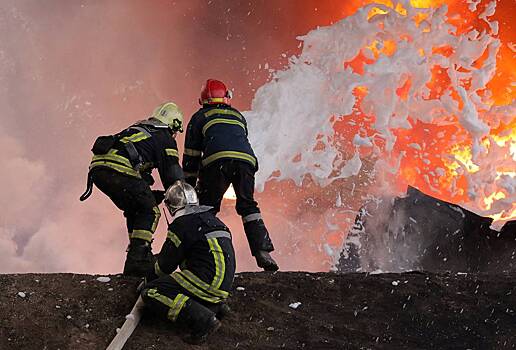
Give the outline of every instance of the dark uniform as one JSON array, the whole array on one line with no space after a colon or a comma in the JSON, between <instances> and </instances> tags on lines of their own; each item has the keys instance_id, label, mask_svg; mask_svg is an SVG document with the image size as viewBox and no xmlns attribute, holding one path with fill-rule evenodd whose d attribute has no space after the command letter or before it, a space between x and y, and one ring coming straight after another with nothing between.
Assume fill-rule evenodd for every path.
<instances>
[{"instance_id":1,"label":"dark uniform","mask_svg":"<svg viewBox=\"0 0 516 350\"><path fill-rule=\"evenodd\" d=\"M160 211L154 194L150 187L154 181L151 175L152 169L157 168L165 189L183 176L178 160L178 154L177 145L167 125L151 120L146 120L135 124L114 136L104 137L109 139L98 149L104 147L103 152L94 151L94 155L89 168L89 191L80 200L84 200L91 192L91 183L93 183L113 201L116 206L124 212L131 244L128 251L128 260L124 269L124 274L131 274L132 267L127 266L129 261L137 266L139 259L144 263L152 263L151 258L150 245L160 217ZM141 272L149 268L142 266ZM136 271L136 275L140 275L140 271Z\"/></svg>"},{"instance_id":2,"label":"dark uniform","mask_svg":"<svg viewBox=\"0 0 516 350\"><path fill-rule=\"evenodd\" d=\"M258 163L248 139L247 123L243 115L237 110L226 104L204 104L202 108L192 116L187 128L183 161L183 168L186 181L194 186L199 178L198 189L200 204L213 206L215 213L219 211L223 195L231 183L236 193L236 211L242 218L247 238L252 252L254 256L260 251L269 252L275 250L263 221L260 211L254 197L255 172L258 168Z\"/></svg>"},{"instance_id":3,"label":"dark uniform","mask_svg":"<svg viewBox=\"0 0 516 350\"><path fill-rule=\"evenodd\" d=\"M159 315L174 321L178 321L190 327L194 332L217 313L217 305L222 303L228 296L232 286L235 270L235 256L229 229L210 211L211 207L205 206L188 206L175 213L172 223L168 226L168 234L155 265L154 273L149 277L150 281L144 288L141 293L146 305ZM181 271L175 271L179 266Z\"/></svg>"}]
</instances>

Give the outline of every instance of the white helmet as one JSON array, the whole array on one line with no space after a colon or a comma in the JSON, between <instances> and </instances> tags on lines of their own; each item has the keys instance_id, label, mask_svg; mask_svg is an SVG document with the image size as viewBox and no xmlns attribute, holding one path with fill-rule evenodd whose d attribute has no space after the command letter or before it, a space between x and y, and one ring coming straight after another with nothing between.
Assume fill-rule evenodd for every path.
<instances>
[{"instance_id":1,"label":"white helmet","mask_svg":"<svg viewBox=\"0 0 516 350\"><path fill-rule=\"evenodd\" d=\"M185 207L188 205L199 205L197 194L195 190L192 186L185 182L181 180L177 180L174 184L169 187L166 192L164 198L164 202L172 216L176 211Z\"/></svg>"}]
</instances>

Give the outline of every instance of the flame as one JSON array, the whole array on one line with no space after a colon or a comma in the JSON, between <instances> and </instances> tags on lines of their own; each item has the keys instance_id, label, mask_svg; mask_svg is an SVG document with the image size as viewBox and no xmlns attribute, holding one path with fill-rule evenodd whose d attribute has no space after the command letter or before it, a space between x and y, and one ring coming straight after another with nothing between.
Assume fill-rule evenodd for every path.
<instances>
[{"instance_id":1,"label":"flame","mask_svg":"<svg viewBox=\"0 0 516 350\"><path fill-rule=\"evenodd\" d=\"M478 141L478 151L473 152L473 140L466 130L460 127L457 116L451 115L442 117L447 122L440 126L415 121L410 130L401 130L396 133L397 140L404 139L404 143L398 142L393 151L393 158L401 156L398 184L409 184L446 201L464 204L477 203L473 206L485 213L496 221L516 219L516 204L509 210L492 213L496 208L496 202L509 199L509 190L500 184L504 178L516 178L515 164L502 161L509 158L516 161L516 115L508 124L495 127L496 121L487 114L478 116L491 126L489 135ZM449 15L449 22L457 27L457 35L469 32L473 27L479 32L493 30L488 21L479 19L481 13L489 6L489 2L479 4L476 13L471 11L467 2L451 0L410 0L410 6L422 11L412 18L418 28L430 16L426 9L437 8L444 4L448 5L450 12L461 15ZM510 45L501 45L496 64L496 73L487 84L487 88L478 94L492 93L492 96L484 95L486 108L509 105L516 100L516 77L514 48ZM392 56L397 50L396 40L375 40L365 45L359 55L349 62L344 62L344 67L351 67L355 73L362 75L366 66L377 61L381 55ZM360 86L354 89L354 94L357 98L357 112L353 114L355 123L352 127L336 124L336 133L342 133L342 139L365 131L368 135L375 132L360 107L360 102L368 93L367 87ZM452 84L446 68L435 66L431 73L432 79L428 84L428 99L440 99ZM496 153L501 164L495 166L493 183L477 193L468 193L470 182L476 177L484 176L489 169L484 169L485 157ZM368 21L393 11L402 16L407 16L407 11L400 2L385 0L372 0L365 3L380 5L370 9L367 17ZM441 55L448 58L456 52L452 46L433 47L432 52L426 53L422 48L418 52L423 59L428 55ZM412 86L409 77L395 92L405 102ZM482 67L488 55L487 49L482 56L472 65L477 68ZM463 108L463 102L452 88L450 96ZM460 80L463 87L468 91L472 80ZM505 13L502 3L499 3L497 13ZM509 28L509 38L514 43L514 31ZM383 140L376 138L375 144L384 147ZM500 34L494 33L503 41L504 32L500 29ZM431 29L424 27L422 31L428 33ZM500 154L500 150L504 150L505 154ZM407 36L407 42L412 39Z\"/></svg>"}]
</instances>

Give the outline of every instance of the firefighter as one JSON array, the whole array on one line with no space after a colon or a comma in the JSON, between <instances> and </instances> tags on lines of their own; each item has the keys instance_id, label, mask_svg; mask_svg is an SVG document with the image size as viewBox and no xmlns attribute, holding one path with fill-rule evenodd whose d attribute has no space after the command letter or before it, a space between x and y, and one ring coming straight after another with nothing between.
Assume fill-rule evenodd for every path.
<instances>
[{"instance_id":1,"label":"firefighter","mask_svg":"<svg viewBox=\"0 0 516 350\"><path fill-rule=\"evenodd\" d=\"M235 256L229 228L210 211L211 206L200 206L195 189L184 181L178 181L165 192L165 204L173 218L169 224L167 237L158 256L154 269L147 278L150 282L146 284L141 292L142 297L148 308L156 314L175 322L185 325L192 332L186 341L195 344L202 343L208 335L220 327L220 321L229 311L229 307L223 302L227 299L233 283L235 268ZM179 265L181 271L175 271Z\"/></svg>"},{"instance_id":2,"label":"firefighter","mask_svg":"<svg viewBox=\"0 0 516 350\"><path fill-rule=\"evenodd\" d=\"M270 255L274 248L254 196L255 173L258 169L258 162L248 139L248 132L246 120L241 113L230 105L231 94L224 83L217 80L209 79L202 89L199 101L201 107L192 117L188 125L186 133L184 154L182 163L186 181L193 186L197 186L200 203L214 207L213 212L218 213L225 192L232 183L236 196L236 211L241 216L244 228L251 252L257 261L257 265L267 271L278 271L278 266Z\"/></svg>"},{"instance_id":3,"label":"firefighter","mask_svg":"<svg viewBox=\"0 0 516 350\"><path fill-rule=\"evenodd\" d=\"M124 212L129 236L129 244L123 274L130 276L144 276L149 269L153 267L154 261L151 248L151 244L160 216L160 211L158 205L162 200L164 191L152 191L150 187L154 182L151 172L154 168L158 169L162 184L167 188L177 180L183 178L182 170L179 164L177 145L175 139L176 134L183 131L183 114L174 102L166 102L157 107L148 119L139 121L117 134L97 138L92 149L94 155L89 168L87 190L81 197L81 202L90 196L94 184L113 201L116 206Z\"/></svg>"}]
</instances>

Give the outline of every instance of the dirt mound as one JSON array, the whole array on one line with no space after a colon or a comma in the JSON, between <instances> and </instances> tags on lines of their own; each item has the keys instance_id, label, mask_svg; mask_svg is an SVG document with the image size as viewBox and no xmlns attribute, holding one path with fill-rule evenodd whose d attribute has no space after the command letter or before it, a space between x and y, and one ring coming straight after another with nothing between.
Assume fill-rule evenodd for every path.
<instances>
[{"instance_id":1,"label":"dirt mound","mask_svg":"<svg viewBox=\"0 0 516 350\"><path fill-rule=\"evenodd\" d=\"M244 273L237 275L229 304L233 311L221 328L202 349L240 348L245 349L443 349L516 349L516 286L513 275L404 273L400 274L350 274L282 272L278 273ZM70 274L23 274L19 275L0 275L0 349L105 349L131 309L136 299L135 289L139 280L110 275L108 283L97 280L98 276ZM123 349L192 349L181 338L181 331L170 324L146 315ZM294 303L302 303L296 308L289 307Z\"/></svg>"}]
</instances>

